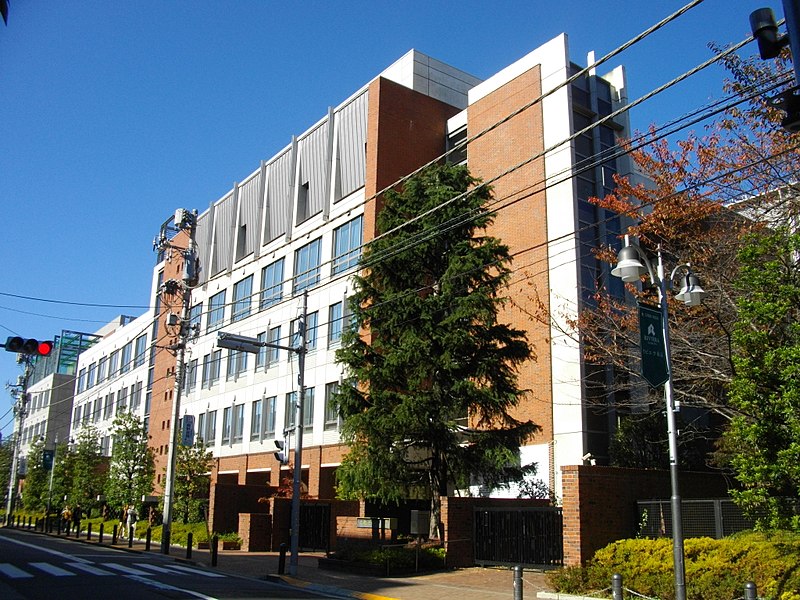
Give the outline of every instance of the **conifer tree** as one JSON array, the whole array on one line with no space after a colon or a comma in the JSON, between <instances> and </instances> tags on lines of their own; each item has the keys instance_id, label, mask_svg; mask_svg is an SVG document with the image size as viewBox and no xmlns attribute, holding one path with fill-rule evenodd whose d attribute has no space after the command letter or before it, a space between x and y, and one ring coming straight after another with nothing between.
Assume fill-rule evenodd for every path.
<instances>
[{"instance_id":1,"label":"conifer tree","mask_svg":"<svg viewBox=\"0 0 800 600\"><path fill-rule=\"evenodd\" d=\"M519 449L539 428L531 421L520 421L511 414L526 392L517 386L517 367L533 355L524 333L498 321L498 312L506 302L510 257L507 246L485 232L493 216L484 210L491 198L491 190L472 177L465 166L431 166L404 183L401 191L387 192L376 221L377 236L364 251L361 274L355 277L355 293L349 300L354 325L346 332L337 359L345 366L348 379L336 397L343 420L343 435L351 449L337 472L339 495L393 501L411 497L431 499L431 537L437 537L441 496L454 486L465 490L470 484L500 486L521 478L526 471L519 464Z\"/></svg>"}]
</instances>

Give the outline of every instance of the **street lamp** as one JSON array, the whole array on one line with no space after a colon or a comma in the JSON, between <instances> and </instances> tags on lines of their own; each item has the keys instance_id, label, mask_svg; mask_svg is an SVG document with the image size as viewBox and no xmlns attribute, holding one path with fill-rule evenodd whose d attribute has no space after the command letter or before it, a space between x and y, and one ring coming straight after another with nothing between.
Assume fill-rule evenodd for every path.
<instances>
[{"instance_id":1,"label":"street lamp","mask_svg":"<svg viewBox=\"0 0 800 600\"><path fill-rule=\"evenodd\" d=\"M628 283L639 281L642 276L648 275L652 284L658 288L659 303L661 312L662 331L666 372L666 379L664 388L668 431L671 490L672 533L675 588L675 600L686 600L684 549L678 474L677 434L675 414L677 410L673 394L673 381L670 348L667 289L680 269L686 269L682 287L676 298L689 306L698 306L707 293L702 289L698 277L692 272L690 263L681 264L673 269L668 280L664 277L664 268L660 244L657 251L657 267L655 272L650 260L637 244L632 244L626 234L625 245L618 254L616 267L610 273Z\"/></svg>"}]
</instances>

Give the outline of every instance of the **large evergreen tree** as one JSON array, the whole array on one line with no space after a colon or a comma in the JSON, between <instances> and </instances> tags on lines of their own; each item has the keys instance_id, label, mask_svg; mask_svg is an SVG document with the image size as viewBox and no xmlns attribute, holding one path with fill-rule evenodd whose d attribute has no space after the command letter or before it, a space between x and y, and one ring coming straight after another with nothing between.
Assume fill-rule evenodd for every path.
<instances>
[{"instance_id":1,"label":"large evergreen tree","mask_svg":"<svg viewBox=\"0 0 800 600\"><path fill-rule=\"evenodd\" d=\"M43 440L36 440L30 447L26 460L26 468L25 481L22 493L23 504L26 510L33 511L42 511L46 508L49 490L49 483L50 471L45 468L43 461L43 453L45 446Z\"/></svg>"},{"instance_id":2,"label":"large evergreen tree","mask_svg":"<svg viewBox=\"0 0 800 600\"><path fill-rule=\"evenodd\" d=\"M113 425L114 434L112 452L106 488L106 501L112 508L120 508L127 504L139 505L142 496L151 493L155 469L152 449L148 445L148 432L143 423L134 415L124 412L117 415Z\"/></svg>"},{"instance_id":3,"label":"large evergreen tree","mask_svg":"<svg viewBox=\"0 0 800 600\"><path fill-rule=\"evenodd\" d=\"M441 495L447 495L449 485L464 489L474 482L490 486L504 485L525 475L518 458L519 447L538 429L534 422L518 420L510 413L526 392L517 387L516 367L532 356L524 333L498 321L498 312L504 304L510 259L508 248L497 239L484 234L493 217L484 211L492 192L471 176L465 166L432 166L405 182L402 190L387 192L376 220L377 236L363 253L361 274L355 277L355 292L349 303L355 325L346 334L337 358L347 368L348 380L336 398L344 420L343 435L351 448L337 473L340 495L392 501L410 497L431 498L431 536L437 536Z\"/></svg>"}]
</instances>

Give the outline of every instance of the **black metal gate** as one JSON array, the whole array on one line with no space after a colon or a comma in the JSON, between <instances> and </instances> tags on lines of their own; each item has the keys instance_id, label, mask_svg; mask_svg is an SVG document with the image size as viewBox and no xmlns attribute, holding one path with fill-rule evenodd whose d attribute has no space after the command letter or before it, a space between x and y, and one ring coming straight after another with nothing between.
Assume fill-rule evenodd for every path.
<instances>
[{"instance_id":1,"label":"black metal gate","mask_svg":"<svg viewBox=\"0 0 800 600\"><path fill-rule=\"evenodd\" d=\"M300 508L299 544L300 550L311 551L327 551L329 548L330 536L330 505L318 503L301 503Z\"/></svg>"},{"instance_id":2,"label":"black metal gate","mask_svg":"<svg viewBox=\"0 0 800 600\"><path fill-rule=\"evenodd\" d=\"M514 509L492 508L474 508L474 554L476 564L517 565L563 565L563 524L561 507L531 507Z\"/></svg>"}]
</instances>

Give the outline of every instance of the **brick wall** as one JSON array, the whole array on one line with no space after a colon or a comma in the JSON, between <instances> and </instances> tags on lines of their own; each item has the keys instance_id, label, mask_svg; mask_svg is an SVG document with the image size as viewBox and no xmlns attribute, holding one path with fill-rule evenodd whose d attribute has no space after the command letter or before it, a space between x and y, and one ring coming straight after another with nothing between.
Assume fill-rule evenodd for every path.
<instances>
[{"instance_id":1,"label":"brick wall","mask_svg":"<svg viewBox=\"0 0 800 600\"><path fill-rule=\"evenodd\" d=\"M628 469L613 467L569 465L562 468L564 535L564 562L568 565L578 565L592 557L595 551L614 541L634 536L638 525L636 500L667 499L671 496L670 475L668 471ZM682 499L727 497L730 486L723 475L711 473L681 472L679 480L680 491Z\"/></svg>"},{"instance_id":2,"label":"brick wall","mask_svg":"<svg viewBox=\"0 0 800 600\"><path fill-rule=\"evenodd\" d=\"M272 515L264 513L239 513L238 535L242 540L241 549L246 552L267 551L271 550L272 530Z\"/></svg>"}]
</instances>

